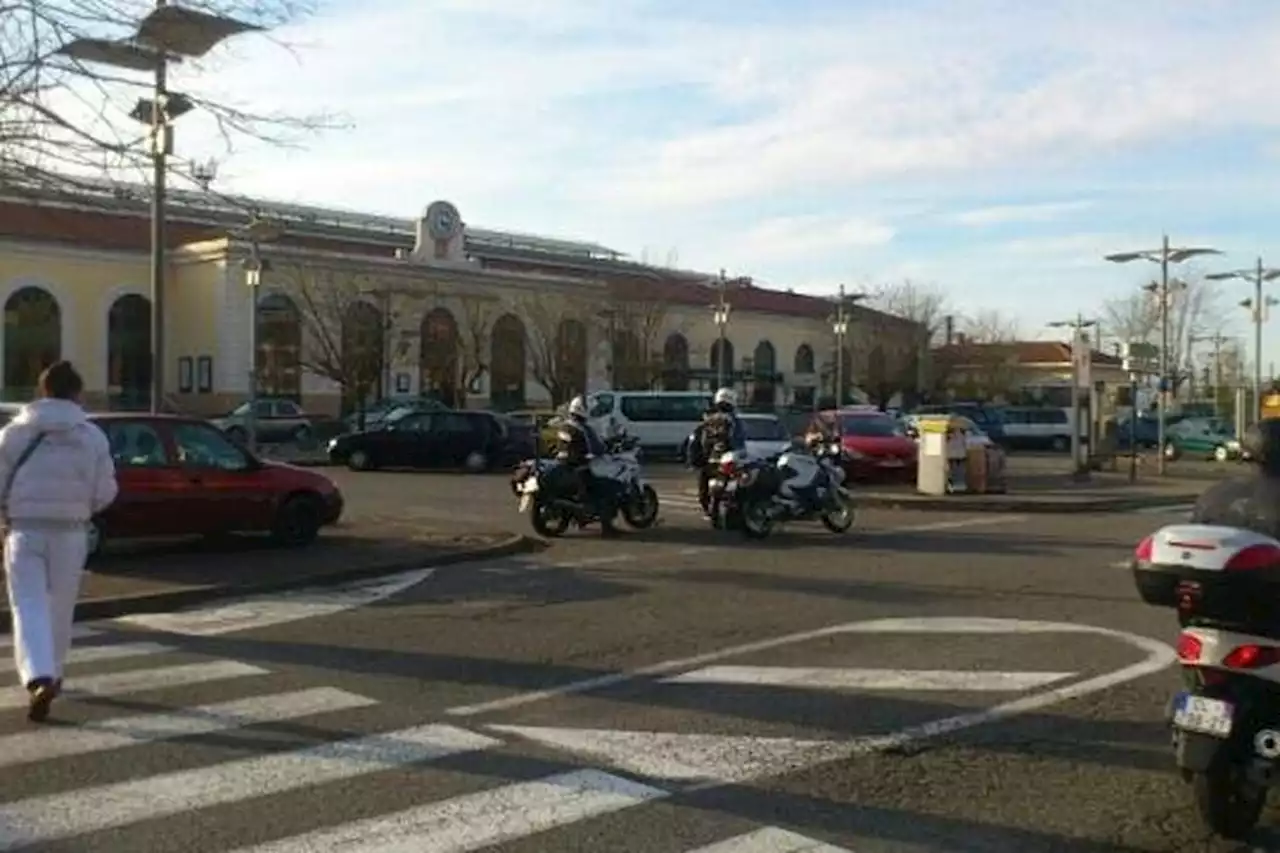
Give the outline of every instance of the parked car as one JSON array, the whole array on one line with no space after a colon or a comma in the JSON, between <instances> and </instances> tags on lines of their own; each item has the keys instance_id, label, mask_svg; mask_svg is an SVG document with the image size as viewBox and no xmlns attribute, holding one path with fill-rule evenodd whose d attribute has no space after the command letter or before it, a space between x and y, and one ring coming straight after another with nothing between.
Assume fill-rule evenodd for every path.
<instances>
[{"instance_id":1,"label":"parked car","mask_svg":"<svg viewBox=\"0 0 1280 853\"><path fill-rule=\"evenodd\" d=\"M1241 454L1241 446L1230 426L1223 421L1213 418L1186 418L1166 428L1164 454L1167 459L1176 459L1186 457L1226 461L1239 458Z\"/></svg>"},{"instance_id":2,"label":"parked car","mask_svg":"<svg viewBox=\"0 0 1280 853\"><path fill-rule=\"evenodd\" d=\"M306 413L295 401L285 398L259 398L254 403L254 431L256 440L263 443L303 442L312 439L317 431L314 418ZM250 403L246 401L222 417L213 419L213 423L236 441L242 443L247 440Z\"/></svg>"},{"instance_id":3,"label":"parked car","mask_svg":"<svg viewBox=\"0 0 1280 853\"><path fill-rule=\"evenodd\" d=\"M1005 433L1003 417L999 408L976 402L957 402L953 403L925 405L918 408L915 415L953 415L967 418L974 423L996 444L1007 446L1007 438Z\"/></svg>"},{"instance_id":4,"label":"parked car","mask_svg":"<svg viewBox=\"0 0 1280 853\"><path fill-rule=\"evenodd\" d=\"M331 461L346 465L353 470L371 470L387 467L423 468L460 468L474 472L486 471L496 466L513 464L531 451L513 443L500 417L491 412L473 411L454 411L432 412L407 411L374 429L341 435L331 440L328 450Z\"/></svg>"},{"instance_id":5,"label":"parked car","mask_svg":"<svg viewBox=\"0 0 1280 853\"><path fill-rule=\"evenodd\" d=\"M1156 449L1159 445L1159 424L1156 418L1140 416L1135 419L1127 418L1117 423L1116 432L1116 445L1119 450L1128 452L1135 447L1139 450L1148 449Z\"/></svg>"},{"instance_id":6,"label":"parked car","mask_svg":"<svg viewBox=\"0 0 1280 853\"><path fill-rule=\"evenodd\" d=\"M768 414L745 413L740 415L746 435L747 453L759 458L775 456L792 448L793 444L792 438L780 419L776 415Z\"/></svg>"},{"instance_id":7,"label":"parked car","mask_svg":"<svg viewBox=\"0 0 1280 853\"><path fill-rule=\"evenodd\" d=\"M398 395L381 399L365 407L363 411L363 429L367 430L376 428L393 415L403 410L426 411L449 411L451 408L433 397L425 396ZM343 420L345 431L350 432L360 431L361 411L349 413Z\"/></svg>"},{"instance_id":8,"label":"parked car","mask_svg":"<svg viewBox=\"0 0 1280 853\"><path fill-rule=\"evenodd\" d=\"M905 433L900 419L889 416L874 407L856 407L820 412L812 420L808 432L819 431L825 435L839 436L846 454L845 467L850 480L863 480L886 478L915 480L918 452L917 443Z\"/></svg>"},{"instance_id":9,"label":"parked car","mask_svg":"<svg viewBox=\"0 0 1280 853\"><path fill-rule=\"evenodd\" d=\"M119 496L113 504L93 521L90 537L90 554L99 552L106 540L158 537L211 536L240 532L266 532L278 543L296 547L312 543L321 528L338 522L345 502L335 483L317 471L261 460L207 421L192 417L136 413L91 414L90 419L106 434L117 470Z\"/></svg>"},{"instance_id":10,"label":"parked car","mask_svg":"<svg viewBox=\"0 0 1280 853\"><path fill-rule=\"evenodd\" d=\"M1061 452L1069 451L1071 444L1071 429L1069 412L1061 408L1051 407L1010 407L1003 408L1001 416L1004 437L1007 446L1013 449L1050 450Z\"/></svg>"}]
</instances>

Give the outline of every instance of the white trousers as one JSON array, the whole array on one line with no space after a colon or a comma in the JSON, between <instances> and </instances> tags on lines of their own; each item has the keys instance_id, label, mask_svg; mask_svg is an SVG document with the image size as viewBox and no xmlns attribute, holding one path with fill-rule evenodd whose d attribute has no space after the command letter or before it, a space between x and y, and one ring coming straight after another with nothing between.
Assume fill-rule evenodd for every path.
<instances>
[{"instance_id":1,"label":"white trousers","mask_svg":"<svg viewBox=\"0 0 1280 853\"><path fill-rule=\"evenodd\" d=\"M62 679L64 662L70 646L75 608L87 556L87 536L83 529L14 528L5 539L4 561L11 612L16 668L23 687L36 678Z\"/></svg>"}]
</instances>

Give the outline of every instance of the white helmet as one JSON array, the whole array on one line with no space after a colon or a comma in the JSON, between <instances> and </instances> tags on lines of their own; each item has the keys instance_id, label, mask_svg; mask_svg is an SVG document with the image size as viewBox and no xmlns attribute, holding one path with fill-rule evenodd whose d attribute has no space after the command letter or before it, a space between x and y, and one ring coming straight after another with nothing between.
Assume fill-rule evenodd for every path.
<instances>
[{"instance_id":1,"label":"white helmet","mask_svg":"<svg viewBox=\"0 0 1280 853\"><path fill-rule=\"evenodd\" d=\"M736 395L732 388L722 387L715 392L713 402L717 405L726 404L732 406L736 406Z\"/></svg>"},{"instance_id":2,"label":"white helmet","mask_svg":"<svg viewBox=\"0 0 1280 853\"><path fill-rule=\"evenodd\" d=\"M588 412L584 397L580 395L575 397L569 402L567 410L570 416L586 418Z\"/></svg>"}]
</instances>

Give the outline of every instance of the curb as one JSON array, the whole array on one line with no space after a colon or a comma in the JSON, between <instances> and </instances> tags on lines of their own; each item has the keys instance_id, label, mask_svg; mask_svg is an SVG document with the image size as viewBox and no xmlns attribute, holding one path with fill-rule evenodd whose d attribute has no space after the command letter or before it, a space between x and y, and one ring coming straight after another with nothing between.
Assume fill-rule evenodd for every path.
<instances>
[{"instance_id":1,"label":"curb","mask_svg":"<svg viewBox=\"0 0 1280 853\"><path fill-rule=\"evenodd\" d=\"M495 543L427 558L400 558L318 576L305 576L234 587L213 585L132 596L119 596L77 601L74 620L78 622L110 619L131 614L169 612L224 599L236 599L273 592L333 586L424 568L434 568L499 558L532 551L542 547L541 541L521 534L512 534ZM0 634L11 633L11 613L7 608L0 612Z\"/></svg>"},{"instance_id":2,"label":"curb","mask_svg":"<svg viewBox=\"0 0 1280 853\"><path fill-rule=\"evenodd\" d=\"M1121 497L1078 500L1055 500L1033 501L1016 499L968 500L963 497L941 498L918 498L910 497L857 495L857 503L862 506L924 511L985 512L1040 514L1084 514L1114 512L1124 512L1141 509L1194 504L1201 495L1187 494L1125 498Z\"/></svg>"}]
</instances>

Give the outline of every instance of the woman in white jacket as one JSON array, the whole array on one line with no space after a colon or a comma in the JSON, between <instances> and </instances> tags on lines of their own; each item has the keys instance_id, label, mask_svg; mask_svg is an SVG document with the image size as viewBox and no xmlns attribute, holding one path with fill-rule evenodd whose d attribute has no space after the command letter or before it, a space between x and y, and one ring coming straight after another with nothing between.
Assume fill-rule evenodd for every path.
<instances>
[{"instance_id":1,"label":"woman in white jacket","mask_svg":"<svg viewBox=\"0 0 1280 853\"><path fill-rule=\"evenodd\" d=\"M0 511L5 526L4 559L12 617L16 666L21 682L29 694L28 719L40 723L48 717L51 703L61 690L63 667L70 645L75 606L87 556L89 520L113 502L118 490L108 441L102 431L88 420L79 402L84 383L69 361L60 361L45 370L39 378L40 399L26 406L0 433Z\"/></svg>"}]
</instances>

